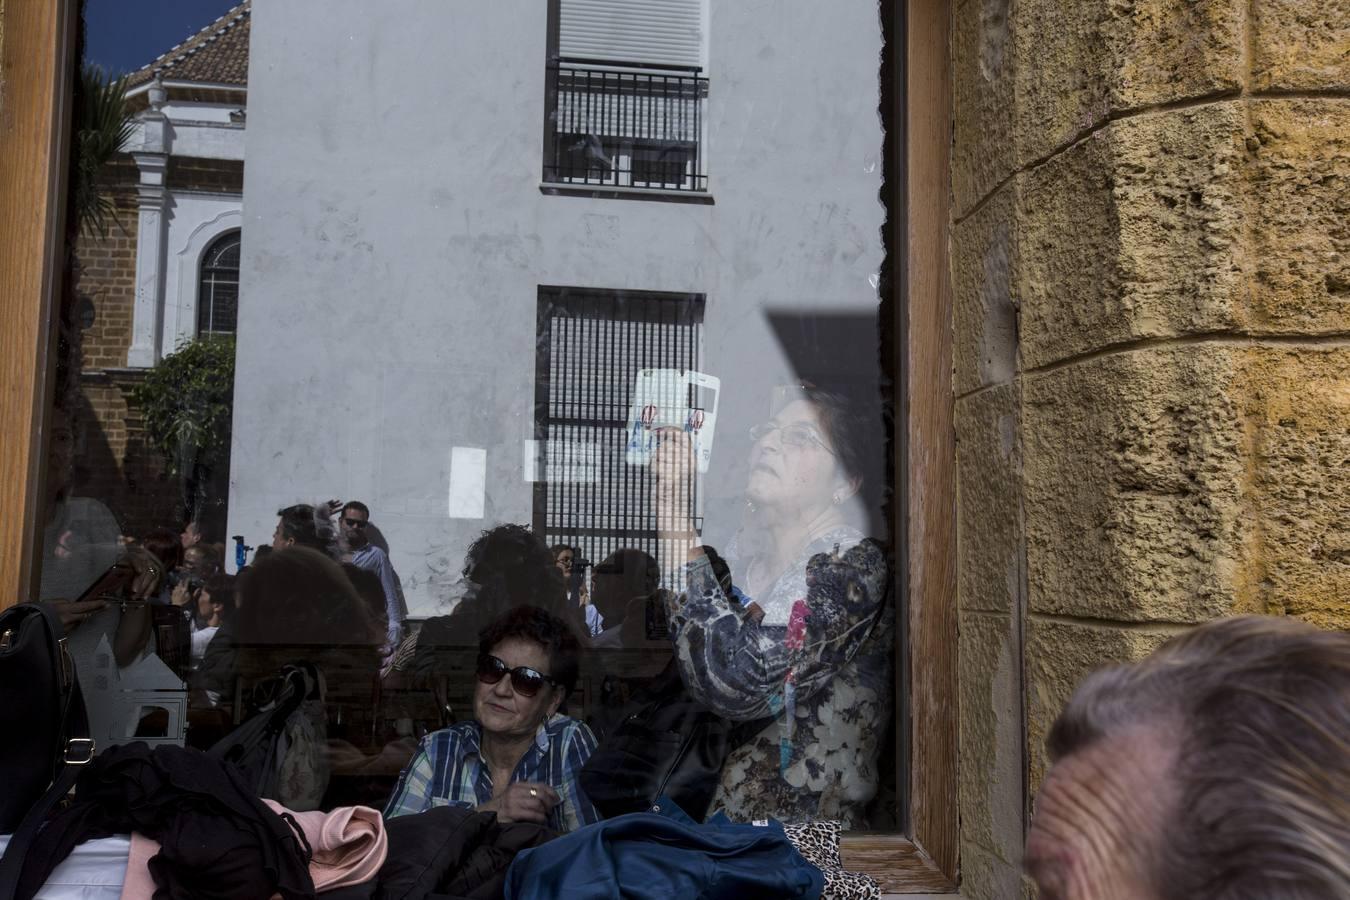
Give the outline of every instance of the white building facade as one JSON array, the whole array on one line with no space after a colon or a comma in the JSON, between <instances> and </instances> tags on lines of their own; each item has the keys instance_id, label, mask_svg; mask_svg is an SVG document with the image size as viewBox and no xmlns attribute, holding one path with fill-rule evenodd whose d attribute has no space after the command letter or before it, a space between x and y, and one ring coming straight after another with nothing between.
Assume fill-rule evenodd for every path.
<instances>
[{"instance_id":1,"label":"white building facade","mask_svg":"<svg viewBox=\"0 0 1350 900\"><path fill-rule=\"evenodd\" d=\"M126 149L138 166L138 220L136 234L136 284L131 341L126 365L133 368L149 368L184 343L210 331L233 331L237 298L237 276L231 285L227 270L212 278L210 270L237 267L237 247L242 219L242 193L227 175L231 164L243 165L247 96L246 72L252 3L245 2L130 77L127 100L136 113L134 131ZM180 177L169 178L172 160L189 166Z\"/></svg>"},{"instance_id":2,"label":"white building facade","mask_svg":"<svg viewBox=\"0 0 1350 900\"><path fill-rule=\"evenodd\" d=\"M334 498L363 500L389 546L414 616L440 611L471 539L498 522L526 523L598 560L616 546L648 544L653 535L643 470L624 459L623 438L638 370L690 369L718 379L715 444L699 492L710 541L727 540L738 522L748 426L764 419L782 386L806 379L859 392L878 406L877 285L883 258L878 64L883 44L875 4L729 0L508 0L478 5L299 0L258 6L252 36L243 232L229 532L265 544L284 505ZM178 333L191 310L181 298L163 333ZM166 243L181 250L192 239L178 234Z\"/></svg>"}]
</instances>

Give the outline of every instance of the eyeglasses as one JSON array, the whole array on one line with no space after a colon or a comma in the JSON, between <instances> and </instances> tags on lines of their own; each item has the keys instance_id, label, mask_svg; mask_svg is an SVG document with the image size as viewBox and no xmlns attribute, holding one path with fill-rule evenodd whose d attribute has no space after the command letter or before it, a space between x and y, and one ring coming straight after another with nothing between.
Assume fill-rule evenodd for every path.
<instances>
[{"instance_id":1,"label":"eyeglasses","mask_svg":"<svg viewBox=\"0 0 1350 900\"><path fill-rule=\"evenodd\" d=\"M774 432L778 432L781 445L798 450L814 445L834 456L834 452L813 428L805 423L797 423L781 426L773 422L767 422L749 428L749 434L752 440L757 442Z\"/></svg>"},{"instance_id":2,"label":"eyeglasses","mask_svg":"<svg viewBox=\"0 0 1350 900\"><path fill-rule=\"evenodd\" d=\"M344 518L343 521L347 527L363 529L367 527L368 522L364 520L358 520L350 518Z\"/></svg>"},{"instance_id":3,"label":"eyeglasses","mask_svg":"<svg viewBox=\"0 0 1350 900\"><path fill-rule=\"evenodd\" d=\"M500 659L492 655L482 654L478 658L476 675L479 681L488 685L495 685L505 676L510 675L511 685L515 692L527 698L535 696L546 683L556 686L561 686L557 680L532 668L521 666L510 668Z\"/></svg>"}]
</instances>

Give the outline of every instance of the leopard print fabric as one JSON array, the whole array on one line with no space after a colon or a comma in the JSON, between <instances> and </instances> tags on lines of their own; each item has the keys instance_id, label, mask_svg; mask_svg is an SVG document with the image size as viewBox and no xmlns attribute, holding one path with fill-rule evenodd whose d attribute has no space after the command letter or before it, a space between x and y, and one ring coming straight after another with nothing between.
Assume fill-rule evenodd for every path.
<instances>
[{"instance_id":1,"label":"leopard print fabric","mask_svg":"<svg viewBox=\"0 0 1350 900\"><path fill-rule=\"evenodd\" d=\"M824 885L821 896L823 900L880 900L881 892L878 884L869 874L846 871L842 865L839 853L841 826L839 821L822 821L785 825L784 830L787 837L805 859L820 869L824 877Z\"/></svg>"}]
</instances>

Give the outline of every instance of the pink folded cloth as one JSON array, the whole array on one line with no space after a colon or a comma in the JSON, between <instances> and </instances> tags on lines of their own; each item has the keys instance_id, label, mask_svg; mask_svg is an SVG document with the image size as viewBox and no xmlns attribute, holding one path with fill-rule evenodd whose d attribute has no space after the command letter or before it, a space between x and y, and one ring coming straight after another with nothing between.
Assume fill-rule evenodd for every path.
<instances>
[{"instance_id":1,"label":"pink folded cloth","mask_svg":"<svg viewBox=\"0 0 1350 900\"><path fill-rule=\"evenodd\" d=\"M263 800L275 813L291 815L300 827L312 849L312 857L309 867L317 892L321 892L368 882L376 876L387 856L387 838L381 813L371 808L358 806L339 808L327 813L321 811L291 812L273 801Z\"/></svg>"},{"instance_id":2,"label":"pink folded cloth","mask_svg":"<svg viewBox=\"0 0 1350 900\"><path fill-rule=\"evenodd\" d=\"M159 843L139 833L133 833L131 837L129 857L120 900L148 900L154 896L155 884L148 870L149 860L159 853L160 847Z\"/></svg>"},{"instance_id":3,"label":"pink folded cloth","mask_svg":"<svg viewBox=\"0 0 1350 900\"><path fill-rule=\"evenodd\" d=\"M338 808L331 812L292 812L270 800L263 800L274 812L292 817L313 850L309 870L318 893L352 885L363 884L374 879L387 857L387 836L382 818L377 810L359 806ZM120 900L144 900L153 896L155 887L147 865L160 849L159 843L136 832L132 837L128 865Z\"/></svg>"}]
</instances>

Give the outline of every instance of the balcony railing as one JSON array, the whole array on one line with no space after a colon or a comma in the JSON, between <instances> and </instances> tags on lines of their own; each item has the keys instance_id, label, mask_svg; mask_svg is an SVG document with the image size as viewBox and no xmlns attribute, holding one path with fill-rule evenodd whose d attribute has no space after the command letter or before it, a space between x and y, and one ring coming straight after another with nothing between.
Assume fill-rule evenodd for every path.
<instances>
[{"instance_id":1,"label":"balcony railing","mask_svg":"<svg viewBox=\"0 0 1350 900\"><path fill-rule=\"evenodd\" d=\"M547 116L544 180L549 183L697 192L707 191L702 135L709 81L694 70L648 70L562 60L549 66L547 88Z\"/></svg>"}]
</instances>

